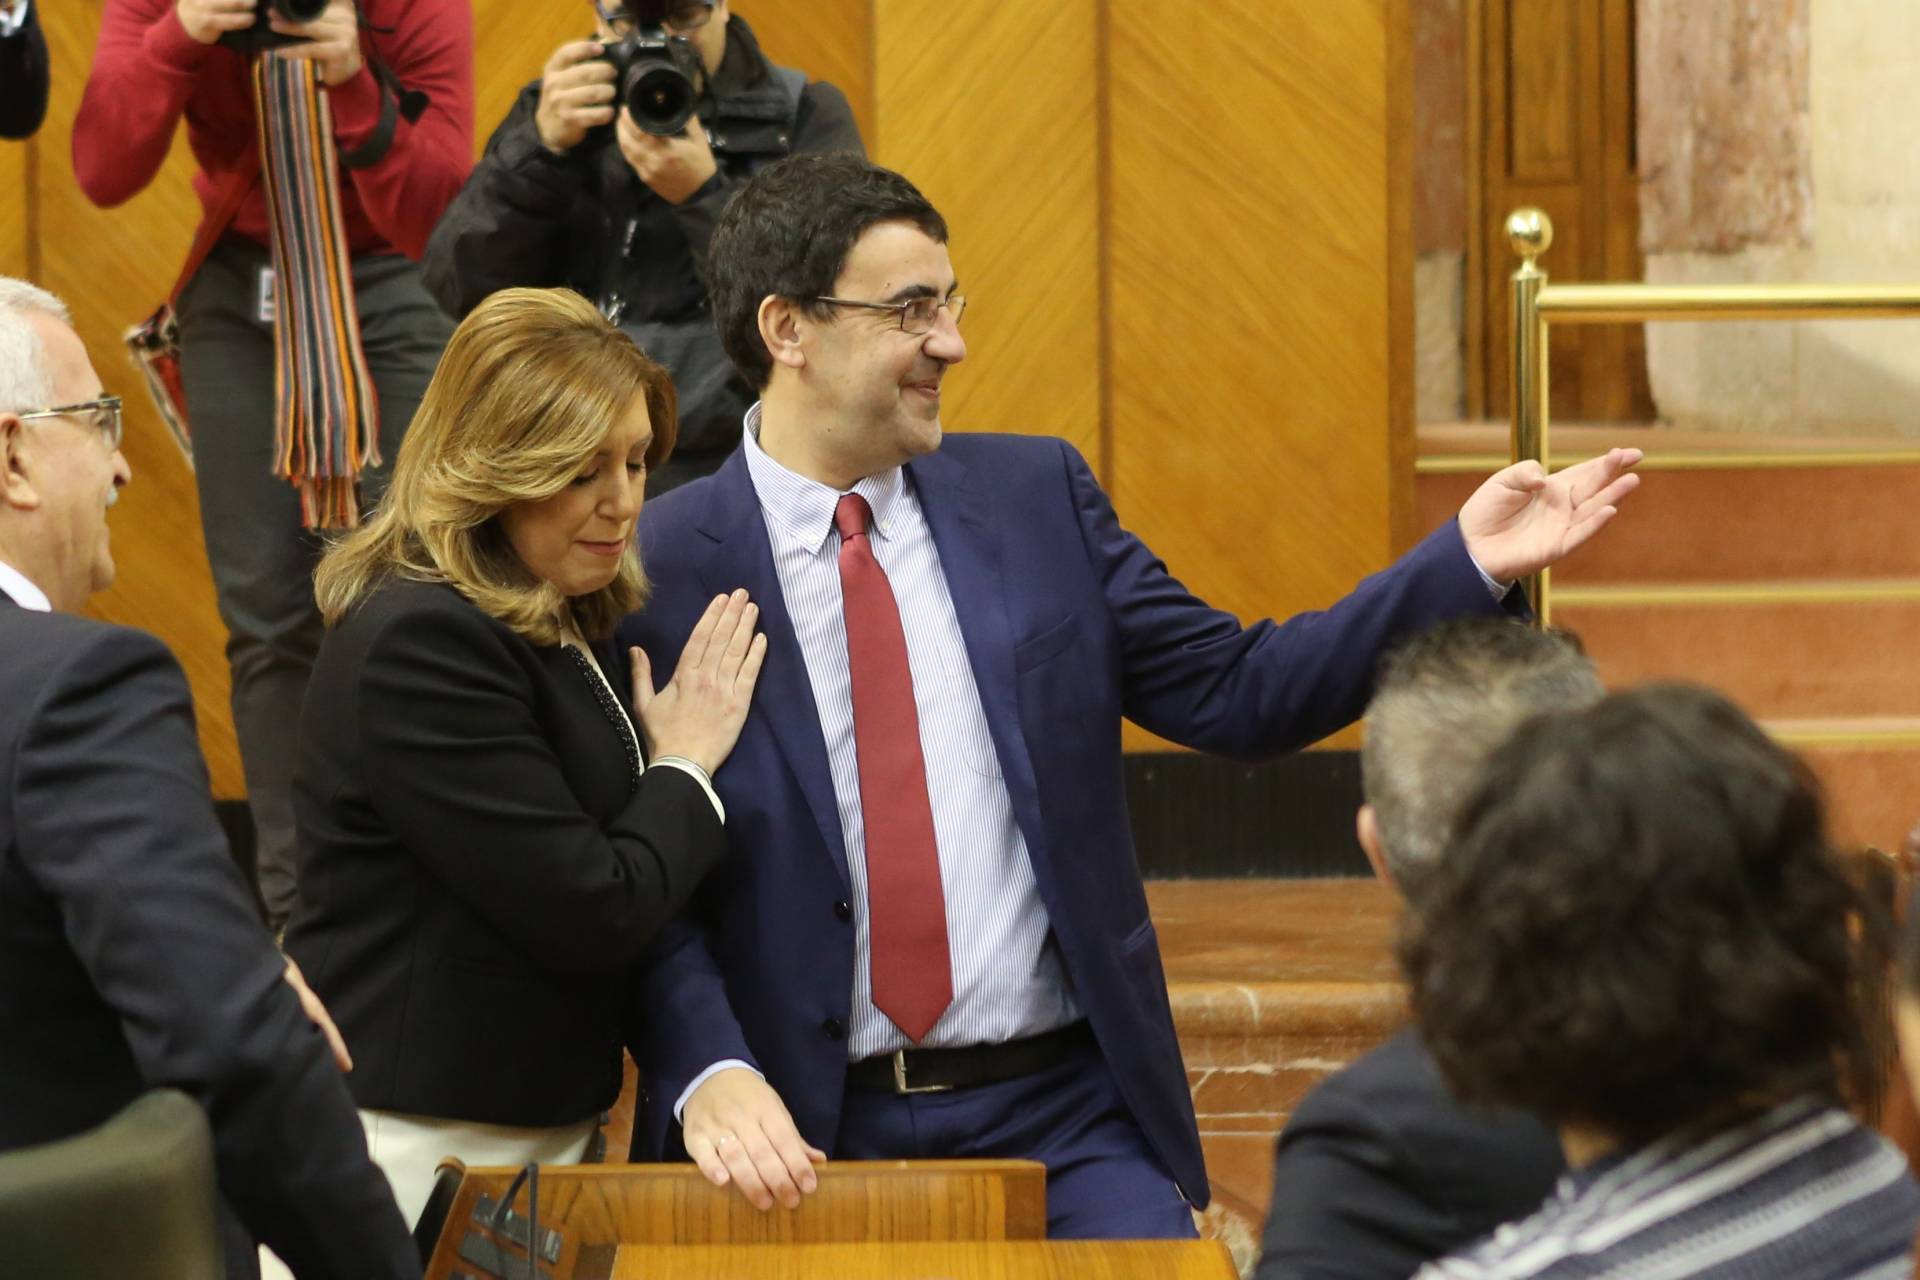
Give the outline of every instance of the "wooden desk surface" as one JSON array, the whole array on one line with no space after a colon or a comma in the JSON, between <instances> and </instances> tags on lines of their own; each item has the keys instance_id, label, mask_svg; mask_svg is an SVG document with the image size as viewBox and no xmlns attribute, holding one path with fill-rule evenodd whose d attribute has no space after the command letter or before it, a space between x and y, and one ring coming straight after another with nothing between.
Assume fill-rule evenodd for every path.
<instances>
[{"instance_id":1,"label":"wooden desk surface","mask_svg":"<svg viewBox=\"0 0 1920 1280\"><path fill-rule=\"evenodd\" d=\"M583 1253L575 1280L990 1280L1236 1280L1237 1275L1225 1246L1216 1241L1062 1241L1044 1242L747 1246L622 1246Z\"/></svg>"}]
</instances>

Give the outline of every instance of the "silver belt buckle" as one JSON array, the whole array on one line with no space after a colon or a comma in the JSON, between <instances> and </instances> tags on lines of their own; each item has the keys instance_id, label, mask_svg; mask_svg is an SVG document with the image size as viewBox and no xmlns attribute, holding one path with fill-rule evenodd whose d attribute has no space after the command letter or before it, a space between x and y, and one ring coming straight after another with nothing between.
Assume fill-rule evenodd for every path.
<instances>
[{"instance_id":1,"label":"silver belt buckle","mask_svg":"<svg viewBox=\"0 0 1920 1280\"><path fill-rule=\"evenodd\" d=\"M924 1094L951 1091L954 1086L945 1084L914 1086L908 1085L905 1067L904 1057L905 1049L895 1051L892 1055L894 1090L897 1095Z\"/></svg>"}]
</instances>

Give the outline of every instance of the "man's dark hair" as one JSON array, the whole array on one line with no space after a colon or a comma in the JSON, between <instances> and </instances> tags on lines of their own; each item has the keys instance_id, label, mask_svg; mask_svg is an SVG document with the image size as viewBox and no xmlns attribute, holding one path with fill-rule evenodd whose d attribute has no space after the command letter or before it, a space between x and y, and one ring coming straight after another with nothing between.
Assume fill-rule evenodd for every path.
<instances>
[{"instance_id":1,"label":"man's dark hair","mask_svg":"<svg viewBox=\"0 0 1920 1280\"><path fill-rule=\"evenodd\" d=\"M1604 697L1604 687L1576 637L1566 632L1537 629L1513 618L1478 617L1445 622L1406 641L1386 658L1365 716L1365 736L1361 759L1364 795L1373 809L1386 862L1403 894L1416 903L1427 869L1436 861L1485 759L1522 722L1538 712L1588 707Z\"/></svg>"},{"instance_id":2,"label":"man's dark hair","mask_svg":"<svg viewBox=\"0 0 1920 1280\"><path fill-rule=\"evenodd\" d=\"M1552 1123L1589 1125L1619 1142L1641 1144L1691 1124L1727 1123L1807 1092L1841 1103L1870 1096L1874 1087L1859 959L1849 928L1862 918L1852 881L1827 844L1820 792L1809 770L1720 694L1690 685L1655 685L1609 697L1591 709L1538 715L1490 757L1450 845L1429 875L1421 912L1408 914L1399 948L1421 1031L1452 1088L1466 1102L1519 1107Z\"/></svg>"},{"instance_id":3,"label":"man's dark hair","mask_svg":"<svg viewBox=\"0 0 1920 1280\"><path fill-rule=\"evenodd\" d=\"M937 243L948 241L946 221L909 180L852 152L798 154L770 164L730 198L715 226L708 253L709 293L722 346L741 374L758 390L764 391L774 366L758 329L758 311L765 297L776 296L799 302L808 315L823 316L831 310L811 300L831 294L854 245L869 228L886 222L909 221Z\"/></svg>"}]
</instances>

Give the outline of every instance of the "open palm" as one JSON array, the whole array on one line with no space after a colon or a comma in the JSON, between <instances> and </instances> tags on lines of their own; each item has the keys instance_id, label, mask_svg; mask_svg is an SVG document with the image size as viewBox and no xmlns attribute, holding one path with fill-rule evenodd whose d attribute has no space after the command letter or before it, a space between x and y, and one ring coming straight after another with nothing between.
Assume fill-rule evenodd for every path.
<instances>
[{"instance_id":1,"label":"open palm","mask_svg":"<svg viewBox=\"0 0 1920 1280\"><path fill-rule=\"evenodd\" d=\"M1645 456L1638 448L1618 448L1550 475L1539 462L1520 462L1495 473L1465 502L1458 516L1467 551L1488 575L1501 582L1515 581L1550 566L1587 541L1617 513L1618 504L1639 485L1639 476L1630 470Z\"/></svg>"}]
</instances>

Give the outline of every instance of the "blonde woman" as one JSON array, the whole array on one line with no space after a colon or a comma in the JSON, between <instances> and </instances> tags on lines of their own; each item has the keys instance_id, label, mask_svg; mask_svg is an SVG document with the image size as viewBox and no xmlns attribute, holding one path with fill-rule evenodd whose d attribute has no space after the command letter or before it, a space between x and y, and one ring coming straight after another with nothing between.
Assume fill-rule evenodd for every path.
<instances>
[{"instance_id":1,"label":"blonde woman","mask_svg":"<svg viewBox=\"0 0 1920 1280\"><path fill-rule=\"evenodd\" d=\"M444 1155L484 1164L578 1161L617 1090L626 975L652 936L724 856L723 813L708 779L735 744L766 647L743 591L712 601L670 682L657 693L638 650L631 659L632 712L615 688L629 683L607 642L616 621L643 603L647 586L632 537L647 471L670 452L677 422L670 378L576 294L515 288L489 297L455 331L403 445L379 514L327 553L315 590L327 625L303 719L294 800L300 849L299 904L286 943L344 1032L356 1063L350 1078L375 1161L386 1171L407 1220L416 1220Z\"/></svg>"}]
</instances>

